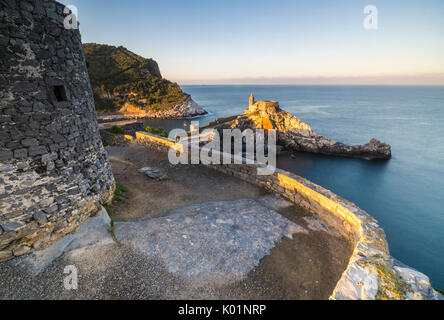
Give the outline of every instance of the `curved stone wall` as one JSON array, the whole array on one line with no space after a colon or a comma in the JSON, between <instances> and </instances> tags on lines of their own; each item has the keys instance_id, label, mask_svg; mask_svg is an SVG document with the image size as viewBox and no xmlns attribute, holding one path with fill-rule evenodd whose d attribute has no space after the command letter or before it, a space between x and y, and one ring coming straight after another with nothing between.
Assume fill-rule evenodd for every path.
<instances>
[{"instance_id":1,"label":"curved stone wall","mask_svg":"<svg viewBox=\"0 0 444 320\"><path fill-rule=\"evenodd\" d=\"M209 167L237 177L270 190L309 210L337 230L353 244L354 250L347 267L338 282L330 299L363 299L367 300L380 299L444 299L442 295L433 289L427 276L403 264L390 256L384 231L379 226L377 221L366 212L355 205L324 188L304 178L286 171L278 169L271 175L257 175L257 170L261 163L250 164L210 165ZM151 135L144 132L136 132L136 142L156 146L161 150L167 151L173 143L171 140Z\"/></svg>"},{"instance_id":2,"label":"curved stone wall","mask_svg":"<svg viewBox=\"0 0 444 320\"><path fill-rule=\"evenodd\" d=\"M280 194L295 203L307 209L340 232L353 244L354 250L347 267L337 284L330 298L335 299L367 300L382 299L444 299L441 295L433 289L427 276L408 267L390 256L384 232L379 226L375 219L355 205L318 185L306 179L286 171L277 169L273 175L265 176L255 175L259 164L251 165L212 165L214 169L231 174Z\"/></svg>"},{"instance_id":3,"label":"curved stone wall","mask_svg":"<svg viewBox=\"0 0 444 320\"><path fill-rule=\"evenodd\" d=\"M112 196L114 180L99 134L93 98L82 48L79 29L64 29L64 6L54 1L46 0L8 0L0 2L0 156L0 262L41 248L75 229L105 202Z\"/></svg>"}]
</instances>

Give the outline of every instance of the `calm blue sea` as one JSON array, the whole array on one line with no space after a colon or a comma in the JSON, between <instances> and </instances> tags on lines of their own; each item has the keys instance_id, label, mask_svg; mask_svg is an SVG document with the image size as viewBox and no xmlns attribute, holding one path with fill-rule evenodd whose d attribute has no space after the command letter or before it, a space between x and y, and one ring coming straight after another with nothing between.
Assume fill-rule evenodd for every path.
<instances>
[{"instance_id":1,"label":"calm blue sea","mask_svg":"<svg viewBox=\"0 0 444 320\"><path fill-rule=\"evenodd\" d=\"M393 157L390 161L373 161L304 154L299 154L296 160L286 157L278 159L278 167L291 171L325 187L355 203L379 220L386 233L392 255L403 262L429 275L434 285L444 289L444 87L380 86L183 86L184 91L190 93L195 101L212 114L199 119L202 125L216 118L240 113L247 107L249 94L253 92L257 100L273 99L279 101L282 108L309 124L318 134L349 144L362 144L374 137L391 144ZM190 121L154 121L152 125L161 125L169 129L184 125Z\"/></svg>"}]
</instances>

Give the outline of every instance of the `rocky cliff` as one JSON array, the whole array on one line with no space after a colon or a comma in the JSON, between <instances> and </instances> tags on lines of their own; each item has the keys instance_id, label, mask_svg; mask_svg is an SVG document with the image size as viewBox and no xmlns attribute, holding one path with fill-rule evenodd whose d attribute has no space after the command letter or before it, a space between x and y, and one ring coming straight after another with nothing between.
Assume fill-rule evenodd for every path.
<instances>
[{"instance_id":1,"label":"rocky cliff","mask_svg":"<svg viewBox=\"0 0 444 320\"><path fill-rule=\"evenodd\" d=\"M174 119L192 117L208 113L202 108L188 96L185 100L176 104L175 106L161 110L156 110L144 109L139 106L133 104L128 102L119 110L119 114L115 115L110 115L102 116L101 120L131 119L144 118Z\"/></svg>"},{"instance_id":2,"label":"rocky cliff","mask_svg":"<svg viewBox=\"0 0 444 320\"><path fill-rule=\"evenodd\" d=\"M282 145L287 149L293 151L298 151L340 156L379 159L391 159L391 146L373 138L367 144L351 146L327 138L312 131L311 127L290 114L279 107L279 103L275 101L257 101L256 103L251 95L249 108L244 113L239 116L216 120L209 125L217 129L230 128L239 128L243 130L247 128L260 129L275 129L278 133L278 143Z\"/></svg>"},{"instance_id":3,"label":"rocky cliff","mask_svg":"<svg viewBox=\"0 0 444 320\"><path fill-rule=\"evenodd\" d=\"M113 118L133 118L142 117L165 118L178 118L195 116L206 114L206 111L198 106L187 93L183 92L177 84L162 78L158 64L152 59L146 59L124 48L91 43L83 45L90 79L93 89L96 108L99 114L99 118L103 118L105 112L107 117L111 114Z\"/></svg>"}]
</instances>

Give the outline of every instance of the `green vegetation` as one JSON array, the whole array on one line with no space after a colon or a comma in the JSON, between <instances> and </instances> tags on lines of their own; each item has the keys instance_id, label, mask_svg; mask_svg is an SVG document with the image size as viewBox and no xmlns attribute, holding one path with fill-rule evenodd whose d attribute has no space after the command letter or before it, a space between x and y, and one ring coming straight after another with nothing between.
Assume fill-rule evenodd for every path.
<instances>
[{"instance_id":1,"label":"green vegetation","mask_svg":"<svg viewBox=\"0 0 444 320\"><path fill-rule=\"evenodd\" d=\"M167 80L154 77L148 77L150 78L118 86L113 91L114 95L118 95L123 92L126 93L131 93L125 97L122 96L115 101L114 105L120 108L127 102L142 109L149 110L159 111L168 109L186 101L189 96L188 94L184 93L176 83L172 83Z\"/></svg>"},{"instance_id":2,"label":"green vegetation","mask_svg":"<svg viewBox=\"0 0 444 320\"><path fill-rule=\"evenodd\" d=\"M111 127L110 132L114 134L125 134L125 130L116 125L115 125Z\"/></svg>"},{"instance_id":3,"label":"green vegetation","mask_svg":"<svg viewBox=\"0 0 444 320\"><path fill-rule=\"evenodd\" d=\"M111 235L113 239L116 243L119 248L122 244L119 242L114 233L115 228L114 225L115 220L116 222L115 213L115 208L122 203L124 203L126 200L125 194L128 190L125 186L118 182L116 182L116 186L115 188L113 200L109 203L103 205L111 219L111 225L108 231Z\"/></svg>"},{"instance_id":4,"label":"green vegetation","mask_svg":"<svg viewBox=\"0 0 444 320\"><path fill-rule=\"evenodd\" d=\"M151 59L146 59L133 53L122 46L118 47L91 43L82 45L83 46L91 82L95 85L99 84L107 90L112 89L119 85L135 81L147 76L153 76L162 78L157 63Z\"/></svg>"},{"instance_id":5,"label":"green vegetation","mask_svg":"<svg viewBox=\"0 0 444 320\"><path fill-rule=\"evenodd\" d=\"M378 290L376 296L377 300L394 300L404 299L408 292L412 292L411 287L400 278L399 275L395 274L380 257L380 255L376 255L372 257L371 261L363 261L358 263L365 268L369 266L374 268L375 272L378 277Z\"/></svg>"},{"instance_id":6,"label":"green vegetation","mask_svg":"<svg viewBox=\"0 0 444 320\"><path fill-rule=\"evenodd\" d=\"M110 203L107 203L103 204L103 206L106 210L112 221L111 215L112 216L114 212L113 209L112 205Z\"/></svg>"},{"instance_id":7,"label":"green vegetation","mask_svg":"<svg viewBox=\"0 0 444 320\"><path fill-rule=\"evenodd\" d=\"M122 244L117 238L115 235L115 228L114 223L112 220L111 225L108 229L108 232L111 234L112 238L116 243L118 248L119 248L123 245Z\"/></svg>"},{"instance_id":8,"label":"green vegetation","mask_svg":"<svg viewBox=\"0 0 444 320\"><path fill-rule=\"evenodd\" d=\"M434 291L435 290L443 295L444 295L444 290L437 287L434 287Z\"/></svg>"},{"instance_id":9,"label":"green vegetation","mask_svg":"<svg viewBox=\"0 0 444 320\"><path fill-rule=\"evenodd\" d=\"M116 220L115 219L115 208L126 201L126 199L125 195L128 190L125 186L118 182L116 182L116 186L115 188L113 200L109 203L103 205L107 211L112 221Z\"/></svg>"},{"instance_id":10,"label":"green vegetation","mask_svg":"<svg viewBox=\"0 0 444 320\"><path fill-rule=\"evenodd\" d=\"M125 202L125 197L124 195L128 190L125 186L118 182L116 182L116 188L114 192L114 197L113 201L117 202L118 203Z\"/></svg>"},{"instance_id":11,"label":"green vegetation","mask_svg":"<svg viewBox=\"0 0 444 320\"><path fill-rule=\"evenodd\" d=\"M138 108L156 111L165 110L173 107L185 101L190 96L183 92L177 84L162 78L158 65L153 59L146 59L130 51L123 47L119 47L91 43L83 45L90 79L93 88L95 103L97 111L117 111L127 102Z\"/></svg>"},{"instance_id":12,"label":"green vegetation","mask_svg":"<svg viewBox=\"0 0 444 320\"><path fill-rule=\"evenodd\" d=\"M145 129L146 132L158 135L162 137L168 137L168 133L167 132L163 127L155 128L148 126L146 126Z\"/></svg>"}]
</instances>

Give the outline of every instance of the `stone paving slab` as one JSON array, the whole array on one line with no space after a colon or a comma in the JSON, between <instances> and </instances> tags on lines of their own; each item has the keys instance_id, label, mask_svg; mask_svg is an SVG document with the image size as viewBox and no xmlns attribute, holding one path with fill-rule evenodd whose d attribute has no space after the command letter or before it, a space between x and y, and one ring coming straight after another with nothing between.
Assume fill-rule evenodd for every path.
<instances>
[{"instance_id":1,"label":"stone paving slab","mask_svg":"<svg viewBox=\"0 0 444 320\"><path fill-rule=\"evenodd\" d=\"M288 220L275 211L262 205L261 201L253 200L239 200L235 201L221 201L205 203L182 208L172 212L169 216L136 222L115 222L116 236L122 243L131 245L150 257L159 257L165 264L169 272L182 274L191 277L203 274L212 275L229 279L242 279L249 271L259 264L260 260L285 236L291 237L296 232L307 232L306 229Z\"/></svg>"},{"instance_id":2,"label":"stone paving slab","mask_svg":"<svg viewBox=\"0 0 444 320\"><path fill-rule=\"evenodd\" d=\"M184 207L172 211L168 216L132 222L115 222L115 235L123 243L119 249L108 231L111 222L105 212L89 219L76 231L46 249L0 265L0 299L234 299L269 299L308 296L327 298L330 292L308 293L305 283L319 283L326 272L306 273L306 263L316 256L310 241L320 236L319 231L313 231L301 220L301 225L291 221L276 211L284 209L292 210L292 203L275 196L271 195L256 199L208 202ZM64 268L73 264L79 271L79 290L64 290ZM291 268L287 271L292 284L290 289L288 280L283 280L282 268L288 264ZM303 274L291 275L292 267L301 265L304 269ZM334 263L327 258L322 264Z\"/></svg>"}]
</instances>

